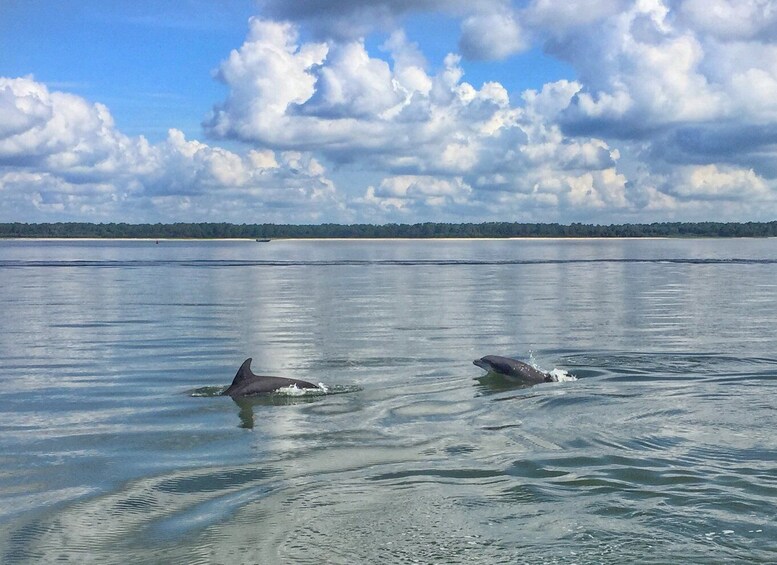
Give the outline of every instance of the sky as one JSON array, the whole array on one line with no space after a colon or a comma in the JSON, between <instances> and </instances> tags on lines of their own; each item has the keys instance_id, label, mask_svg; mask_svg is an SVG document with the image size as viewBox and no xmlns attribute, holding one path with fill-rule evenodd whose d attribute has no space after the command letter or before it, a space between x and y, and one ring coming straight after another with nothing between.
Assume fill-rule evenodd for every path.
<instances>
[{"instance_id":1,"label":"sky","mask_svg":"<svg viewBox=\"0 0 777 565\"><path fill-rule=\"evenodd\" d=\"M0 0L0 222L79 222L388 223L513 221L605 224L664 221L770 221L777 218L777 0L175 0Z\"/></svg>"}]
</instances>

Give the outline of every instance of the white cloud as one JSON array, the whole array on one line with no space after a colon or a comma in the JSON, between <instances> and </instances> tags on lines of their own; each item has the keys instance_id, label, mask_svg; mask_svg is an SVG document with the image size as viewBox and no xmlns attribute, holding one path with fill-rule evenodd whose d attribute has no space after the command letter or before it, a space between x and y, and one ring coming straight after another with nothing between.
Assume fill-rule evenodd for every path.
<instances>
[{"instance_id":1,"label":"white cloud","mask_svg":"<svg viewBox=\"0 0 777 565\"><path fill-rule=\"evenodd\" d=\"M291 21L303 24L317 37L329 40L350 41L363 37L376 30L393 30L400 26L405 17L427 12L449 14L456 16L469 13L476 9L488 9L492 6L503 6L503 0L480 0L476 3L465 0L328 0L260 0L260 12L265 18L283 21Z\"/></svg>"},{"instance_id":2,"label":"white cloud","mask_svg":"<svg viewBox=\"0 0 777 565\"><path fill-rule=\"evenodd\" d=\"M341 199L321 164L310 155L297 152L277 154L271 150L251 151L244 155L185 138L182 132L172 129L164 142L152 145L144 137L129 137L118 131L107 108L66 93L52 92L31 78L11 79L0 78L0 92L5 105L15 109L11 120L0 127L0 200L4 216L45 219L49 213L72 219L140 221L150 216L158 220L204 220L267 221L283 217L273 209L295 207L301 220L313 221L325 214L339 215L343 209Z\"/></svg>"},{"instance_id":3,"label":"white cloud","mask_svg":"<svg viewBox=\"0 0 777 565\"><path fill-rule=\"evenodd\" d=\"M750 68L733 74L731 81L731 89L738 103L738 109L746 115L763 117L772 120L777 119L777 74L768 72L764 69Z\"/></svg>"},{"instance_id":4,"label":"white cloud","mask_svg":"<svg viewBox=\"0 0 777 565\"><path fill-rule=\"evenodd\" d=\"M0 114L2 118L0 122L0 139L6 139L24 132L32 128L46 123L51 117L51 109L40 101L41 92L32 81L21 79L11 81L7 80L0 83Z\"/></svg>"},{"instance_id":5,"label":"white cloud","mask_svg":"<svg viewBox=\"0 0 777 565\"><path fill-rule=\"evenodd\" d=\"M333 46L327 58L327 64L318 72L316 95L305 107L305 112L312 115L336 118L371 118L388 111L403 101L402 93L392 84L393 76L388 64L382 60L370 58L361 42L355 42L346 44Z\"/></svg>"},{"instance_id":6,"label":"white cloud","mask_svg":"<svg viewBox=\"0 0 777 565\"><path fill-rule=\"evenodd\" d=\"M220 76L230 88L230 97L217 108L207 126L212 134L279 149L316 150L334 161L347 162L358 159L397 173L411 171L424 174L436 171L460 172L478 162L483 151L490 151L489 140L514 123L514 110L509 107L509 95L499 83L486 83L479 89L461 80L463 74L457 56L449 56L438 74L430 75L424 70L425 62L413 44L409 44L403 34L394 34L384 45L390 52L395 65L369 55L362 41L319 46L319 51L326 56L313 67L299 61L301 54L312 51L311 45L293 43L297 36L288 25L253 21L250 39L221 65ZM305 84L315 87L294 103L270 104L264 102L279 90L275 84L281 75L304 68ZM284 52L283 65L271 66L265 59L277 60L277 52Z\"/></svg>"},{"instance_id":7,"label":"white cloud","mask_svg":"<svg viewBox=\"0 0 777 565\"><path fill-rule=\"evenodd\" d=\"M361 215L374 206L372 217L390 219L394 213L422 218L471 214L532 218L532 209L559 216L590 217L595 213L626 214L655 204L662 195L630 186L626 175L618 169L623 156L636 158L628 144L621 148L601 137L565 134L559 119L570 121L570 107L579 106L586 120L618 120L634 106L644 112L645 100L653 104L656 116L666 112L660 106L669 107L676 120L686 119L683 102L666 97L657 101L644 91L630 91L642 71L656 69L673 55L626 37L622 62L630 60L628 81L623 81L623 95L604 92L596 99L583 91L585 84L564 79L523 93L521 106L513 105L505 88L496 81L477 87L465 82L458 55L450 54L437 74L428 74L426 61L399 31L383 44L394 64L370 56L362 41L328 42L321 49L327 55L306 71L315 89L308 99L294 105L272 107L251 101L265 99L264 86L272 82L250 73L230 87L232 95L221 105L211 126L214 133L273 148L317 152L331 160L377 171L384 179L351 196L350 205ZM309 45L298 43L298 36L292 28L282 27L284 33L267 33L260 38L253 30L249 40L222 65L222 77L233 76L229 67L250 68L242 61L251 60L253 73L265 73L262 55L282 50L293 55L311 50ZM685 70L699 64L693 41L683 35L678 41L675 65ZM661 79L678 90L692 86L683 72ZM650 4L646 11L662 29L666 12ZM457 187L455 197L448 193L430 194L431 187ZM618 24L628 29L637 12L632 13ZM271 122L280 125L274 128L252 127ZM223 129L224 124L242 124L241 128ZM270 119L253 113L273 113ZM648 62L630 61L645 56ZM265 46L256 50L256 41Z\"/></svg>"},{"instance_id":8,"label":"white cloud","mask_svg":"<svg viewBox=\"0 0 777 565\"><path fill-rule=\"evenodd\" d=\"M230 86L230 97L224 106L231 111L216 107L210 126L215 135L225 135L231 133L246 137L257 131L271 132L284 126L282 118L290 107L302 105L314 95L316 78L310 73L311 68L321 64L329 51L325 44L307 44L300 49L296 45L297 31L291 24L270 22L252 18L248 38L239 51L233 50L229 57L221 66L217 75L219 79Z\"/></svg>"},{"instance_id":9,"label":"white cloud","mask_svg":"<svg viewBox=\"0 0 777 565\"><path fill-rule=\"evenodd\" d=\"M293 0L264 0L260 18L252 19L246 41L226 57L215 74L229 91L204 124L206 134L231 142L228 149L188 138L175 129L159 144L120 133L106 107L44 86L31 79L0 79L0 199L17 211L25 205L52 214L117 216L129 209L163 218L211 215L214 219L301 221L487 219L610 221L694 217L731 218L773 216L777 179L777 11L768 0L610 0L446 2L439 0L378 0L374 2ZM539 46L574 69L575 75L520 92L510 92L497 76L475 85L463 69L489 70L511 63L480 67L472 60L514 58L519 73L522 52ZM431 63L399 26L421 12L441 14L460 23L459 51ZM386 33L378 50L369 32ZM234 143L246 144L246 152L234 151Z\"/></svg>"},{"instance_id":10,"label":"white cloud","mask_svg":"<svg viewBox=\"0 0 777 565\"><path fill-rule=\"evenodd\" d=\"M132 139L123 135L115 128L112 116L104 105L90 103L80 97L60 92L51 92L43 85L30 78L9 79L0 77L0 90L17 111L13 121L17 126L13 128L1 128L5 134L0 136L0 164L31 166L75 180L101 179L106 176L125 173L144 174L154 165L149 145L143 137Z\"/></svg>"},{"instance_id":11,"label":"white cloud","mask_svg":"<svg viewBox=\"0 0 777 565\"><path fill-rule=\"evenodd\" d=\"M495 11L476 13L465 18L462 24L462 31L459 43L459 49L464 56L470 59L502 59L519 52L527 48L527 43L524 38L524 33L512 10L507 7Z\"/></svg>"},{"instance_id":12,"label":"white cloud","mask_svg":"<svg viewBox=\"0 0 777 565\"><path fill-rule=\"evenodd\" d=\"M772 0L687 0L676 3L680 17L686 18L687 24L702 33L707 33L724 40L732 40L773 39L777 38L777 7Z\"/></svg>"},{"instance_id":13,"label":"white cloud","mask_svg":"<svg viewBox=\"0 0 777 565\"><path fill-rule=\"evenodd\" d=\"M640 0L628 9L597 23L591 28L573 28L555 41L553 51L570 62L581 72L582 88L565 114L565 122L570 131L596 131L626 137L645 135L667 126L719 119L726 116L730 110L730 104L720 86L711 82L704 70L705 48L697 36L691 30L675 27L668 8L659 0Z\"/></svg>"},{"instance_id":14,"label":"white cloud","mask_svg":"<svg viewBox=\"0 0 777 565\"><path fill-rule=\"evenodd\" d=\"M574 81L560 80L553 83L544 84L540 91L529 89L523 92L522 96L526 113L532 116L541 123L555 123L558 119L560 113L568 107L573 98L582 88L581 84Z\"/></svg>"},{"instance_id":15,"label":"white cloud","mask_svg":"<svg viewBox=\"0 0 777 565\"><path fill-rule=\"evenodd\" d=\"M426 71L427 62L416 43L409 42L403 30L395 30L381 48L390 53L394 63L393 72L396 79L395 85L405 94L405 101L416 92L424 96L428 96L433 86L432 80L428 75Z\"/></svg>"},{"instance_id":16,"label":"white cloud","mask_svg":"<svg viewBox=\"0 0 777 565\"><path fill-rule=\"evenodd\" d=\"M718 200L746 200L750 202L769 199L774 201L774 195L769 191L767 183L751 169L743 169L734 167L711 165L681 167L674 174L672 179L672 187L668 190L675 196L685 199Z\"/></svg>"},{"instance_id":17,"label":"white cloud","mask_svg":"<svg viewBox=\"0 0 777 565\"><path fill-rule=\"evenodd\" d=\"M565 33L572 29L590 25L596 22L620 13L630 2L626 0L572 0L560 2L556 0L533 0L522 16L535 27L557 33Z\"/></svg>"},{"instance_id":18,"label":"white cloud","mask_svg":"<svg viewBox=\"0 0 777 565\"><path fill-rule=\"evenodd\" d=\"M354 198L351 204L364 215L378 222L395 221L415 221L419 210L423 210L426 217L438 218L442 215L447 216L452 209L471 207L470 200L473 190L461 177L437 177L429 175L399 175L385 178L377 187L369 186L362 197Z\"/></svg>"},{"instance_id":19,"label":"white cloud","mask_svg":"<svg viewBox=\"0 0 777 565\"><path fill-rule=\"evenodd\" d=\"M624 176L617 173L613 168L592 172L588 172L576 177L570 177L566 179L569 190L564 195L572 205L590 208L624 208L627 204L625 189L626 180Z\"/></svg>"}]
</instances>

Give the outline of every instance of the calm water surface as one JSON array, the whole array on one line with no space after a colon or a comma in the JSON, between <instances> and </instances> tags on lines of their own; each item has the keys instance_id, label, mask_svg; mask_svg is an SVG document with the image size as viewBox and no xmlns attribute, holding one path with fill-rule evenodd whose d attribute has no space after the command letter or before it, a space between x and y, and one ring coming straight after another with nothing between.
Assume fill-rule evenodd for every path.
<instances>
[{"instance_id":1,"label":"calm water surface","mask_svg":"<svg viewBox=\"0 0 777 565\"><path fill-rule=\"evenodd\" d=\"M708 563L774 563L777 553L777 240L720 240L272 242L0 242L0 562L5 563ZM239 364L250 355L255 371L326 383L338 393L315 398L270 398L240 403L214 394L230 382ZM516 389L471 364L486 353L530 359L542 369L564 369L578 380Z\"/></svg>"}]
</instances>

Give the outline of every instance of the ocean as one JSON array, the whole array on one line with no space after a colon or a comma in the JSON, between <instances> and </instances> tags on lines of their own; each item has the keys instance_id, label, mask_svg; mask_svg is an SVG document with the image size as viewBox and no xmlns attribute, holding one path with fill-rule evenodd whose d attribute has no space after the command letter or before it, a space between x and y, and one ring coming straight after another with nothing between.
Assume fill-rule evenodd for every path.
<instances>
[{"instance_id":1,"label":"ocean","mask_svg":"<svg viewBox=\"0 0 777 565\"><path fill-rule=\"evenodd\" d=\"M777 239L607 240L239 241L0 241L0 561L4 563L264 563L777 563ZM270 396L238 401L219 395L248 356L256 373L292 377L325 384L328 394ZM472 360L490 354L514 357L569 378L525 388L474 366Z\"/></svg>"}]
</instances>

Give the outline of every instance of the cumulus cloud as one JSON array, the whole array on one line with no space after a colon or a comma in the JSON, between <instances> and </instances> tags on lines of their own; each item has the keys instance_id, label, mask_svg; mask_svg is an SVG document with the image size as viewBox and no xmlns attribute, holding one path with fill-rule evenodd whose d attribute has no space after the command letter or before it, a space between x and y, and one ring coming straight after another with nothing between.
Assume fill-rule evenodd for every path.
<instances>
[{"instance_id":1,"label":"cumulus cloud","mask_svg":"<svg viewBox=\"0 0 777 565\"><path fill-rule=\"evenodd\" d=\"M745 199L749 201L762 201L766 199L773 199L764 180L751 169L746 170L739 168L709 164L710 165L680 167L674 173L671 185L667 188L667 192L681 199L722 200L736 200Z\"/></svg>"},{"instance_id":2,"label":"cumulus cloud","mask_svg":"<svg viewBox=\"0 0 777 565\"><path fill-rule=\"evenodd\" d=\"M402 175L383 179L378 187L369 186L364 197L356 200L356 204L361 203L376 205L385 210L393 208L397 210L415 212L419 206L434 208L445 205L458 204L466 204L472 189L459 177L447 179L430 176L410 175Z\"/></svg>"},{"instance_id":3,"label":"cumulus cloud","mask_svg":"<svg viewBox=\"0 0 777 565\"><path fill-rule=\"evenodd\" d=\"M71 180L90 180L120 173L143 173L152 162L149 145L143 137L131 139L116 130L111 114L104 105L90 103L80 97L60 92L51 92L43 85L29 78L6 79L0 77L0 93L16 111L13 121L18 127L5 128L0 138L0 165L23 165L50 172Z\"/></svg>"},{"instance_id":4,"label":"cumulus cloud","mask_svg":"<svg viewBox=\"0 0 777 565\"><path fill-rule=\"evenodd\" d=\"M727 115L730 107L719 85L712 83L702 70L705 52L700 40L689 30L674 28L667 8L660 1L644 1L636 3L630 8L594 25L594 29L574 28L552 41L553 52L571 62L580 72L583 88L573 100L563 117L568 131L605 133L622 137L649 136L658 129L673 125L718 119Z\"/></svg>"},{"instance_id":5,"label":"cumulus cloud","mask_svg":"<svg viewBox=\"0 0 777 565\"><path fill-rule=\"evenodd\" d=\"M3 118L0 122L0 139L7 139L12 136L17 135L36 126L46 123L51 117L50 108L40 102L40 94L32 82L28 84L21 80L6 81L0 85L0 114Z\"/></svg>"},{"instance_id":6,"label":"cumulus cloud","mask_svg":"<svg viewBox=\"0 0 777 565\"><path fill-rule=\"evenodd\" d=\"M459 48L463 56L472 59L502 59L519 52L527 48L527 43L524 38L524 33L514 13L509 8L505 7L498 10L470 15L463 21Z\"/></svg>"},{"instance_id":7,"label":"cumulus cloud","mask_svg":"<svg viewBox=\"0 0 777 565\"><path fill-rule=\"evenodd\" d=\"M563 34L572 30L582 28L616 15L623 11L631 2L627 0L575 0L564 2L560 2L556 0L533 0L524 12L523 16L532 26L543 30L547 30L553 34Z\"/></svg>"},{"instance_id":8,"label":"cumulus cloud","mask_svg":"<svg viewBox=\"0 0 777 565\"><path fill-rule=\"evenodd\" d=\"M595 2L600 8L579 19L559 17L554 25L546 24L549 52L569 62L578 72L582 88L561 117L567 132L649 139L672 128L734 120L747 126L776 118L777 112L777 48L764 30L774 30L777 10L767 1L732 2L717 0L713 2L643 0L622 6L617 2ZM528 9L526 17L545 23L550 5L537 1ZM580 0L564 3L564 11L586 14L592 2ZM585 26L578 25L592 14L599 14Z\"/></svg>"},{"instance_id":9,"label":"cumulus cloud","mask_svg":"<svg viewBox=\"0 0 777 565\"><path fill-rule=\"evenodd\" d=\"M291 21L304 24L319 39L347 42L362 38L377 30L393 31L399 28L406 17L424 13L440 13L463 18L459 43L461 55L476 60L500 59L517 53L528 46L518 19L518 13L508 0L482 0L475 3L462 0L372 0L368 1L338 0L322 2L314 0L264 0L260 5L260 13L266 18L278 21Z\"/></svg>"},{"instance_id":10,"label":"cumulus cloud","mask_svg":"<svg viewBox=\"0 0 777 565\"><path fill-rule=\"evenodd\" d=\"M279 218L271 213L272 208L295 206L302 220L311 221L342 209L342 203L323 166L313 157L295 152L251 151L243 155L185 138L182 132L172 129L164 142L152 145L143 137L129 137L118 131L107 108L73 95L52 91L30 78L0 79L0 98L5 106L14 110L0 131L0 200L6 215L45 218L47 214L56 213L62 217L98 220L139 220L150 215L158 219L176 220L195 219L259 221L263 218Z\"/></svg>"},{"instance_id":11,"label":"cumulus cloud","mask_svg":"<svg viewBox=\"0 0 777 565\"><path fill-rule=\"evenodd\" d=\"M482 194L500 194L499 212L530 209L534 204L545 207L550 203L582 209L628 208L624 178L616 170L619 153L601 138L565 136L556 120L581 89L580 83L560 81L523 94L524 106L514 106L506 89L498 82L486 82L478 88L465 81L459 55L449 55L437 73L428 74L426 61L402 33L394 33L384 45L394 64L368 54L363 41L301 43L293 25L254 19L247 41L223 62L218 74L230 88L230 96L216 108L206 126L214 135L283 150L313 151L344 165L355 162L386 174L382 181L369 187L351 203L362 212L368 204L383 212L412 211L437 217L485 209ZM301 68L304 76L292 84L305 84L304 96L286 96L270 76L295 75ZM265 103L272 98L285 100L280 104ZM307 54L317 52L314 65Z\"/></svg>"},{"instance_id":12,"label":"cumulus cloud","mask_svg":"<svg viewBox=\"0 0 777 565\"><path fill-rule=\"evenodd\" d=\"M777 9L771 0L686 0L682 2L675 2L679 17L683 18L688 25L701 33L710 35L726 41L747 40L759 40L772 41L777 39Z\"/></svg>"},{"instance_id":13,"label":"cumulus cloud","mask_svg":"<svg viewBox=\"0 0 777 565\"><path fill-rule=\"evenodd\" d=\"M611 221L697 218L740 219L773 213L777 183L777 12L770 0L569 0L489 1L393 0L319 2L312 0L264 0L243 44L228 54L215 73L228 91L203 122L210 144L187 138L175 129L159 144L118 132L107 108L65 93L51 92L31 79L4 79L0 84L0 193L5 201L50 210L116 211L127 201L168 216L196 214L205 209L226 218L276 211L282 221L348 220L509 219L532 221ZM474 85L463 72L477 61L517 57L538 47L569 65L575 75L519 92L510 92L498 77ZM458 39L458 52L431 62L401 28L403 22L422 13L444 13ZM218 139L245 145L244 153L217 147ZM372 46L377 29L383 42L378 50ZM300 212L283 216L283 207ZM327 176L331 168L339 186Z\"/></svg>"},{"instance_id":14,"label":"cumulus cloud","mask_svg":"<svg viewBox=\"0 0 777 565\"><path fill-rule=\"evenodd\" d=\"M324 39L351 40L363 37L376 29L389 30L397 28L405 16L427 12L441 12L449 14L462 14L472 10L472 3L465 0L367 0L260 0L260 12L265 18L303 23L317 36ZM494 0L482 0L481 5L485 6L500 3Z\"/></svg>"},{"instance_id":15,"label":"cumulus cloud","mask_svg":"<svg viewBox=\"0 0 777 565\"><path fill-rule=\"evenodd\" d=\"M478 89L461 80L463 74L457 56L450 55L437 75L428 75L416 48L398 33L384 44L390 51L395 65L369 55L362 41L327 44L299 44L294 28L284 24L253 19L249 39L220 66L219 76L230 88L229 99L216 107L206 127L211 134L277 148L302 150L315 149L335 161L347 161L358 155L381 166L425 172L432 167L461 167L457 160L482 147L480 142L489 139L513 119L506 90L497 83L488 83ZM282 76L297 76L288 90L283 84ZM444 155L441 163L433 164L432 156ZM303 90L292 86L303 84Z\"/></svg>"}]
</instances>

